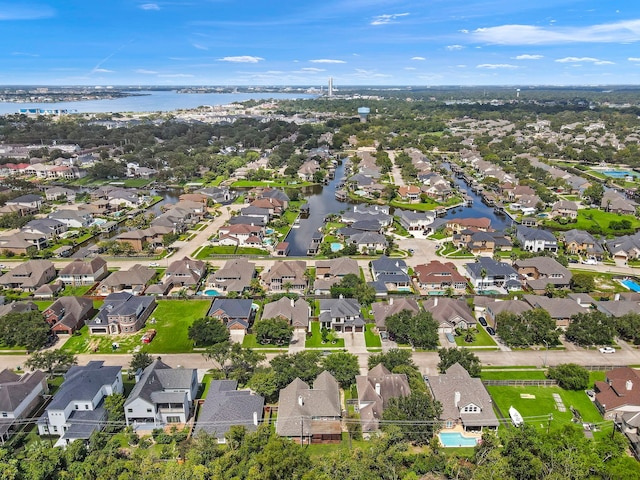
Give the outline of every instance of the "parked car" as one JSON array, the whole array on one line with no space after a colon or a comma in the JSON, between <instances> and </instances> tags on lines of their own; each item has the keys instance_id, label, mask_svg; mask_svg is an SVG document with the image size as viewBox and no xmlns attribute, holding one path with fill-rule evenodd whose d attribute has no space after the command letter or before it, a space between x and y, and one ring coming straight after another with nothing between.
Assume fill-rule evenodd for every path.
<instances>
[{"instance_id":1,"label":"parked car","mask_svg":"<svg viewBox=\"0 0 640 480\"><path fill-rule=\"evenodd\" d=\"M159 267L159 263L155 262L151 262L150 264L149 262L149 267Z\"/></svg>"},{"instance_id":2,"label":"parked car","mask_svg":"<svg viewBox=\"0 0 640 480\"><path fill-rule=\"evenodd\" d=\"M606 354L611 354L615 353L616 350L612 347L600 347L599 350L601 353Z\"/></svg>"},{"instance_id":3,"label":"parked car","mask_svg":"<svg viewBox=\"0 0 640 480\"><path fill-rule=\"evenodd\" d=\"M157 332L155 329L148 329L144 334L141 339L141 342L147 344L151 342L155 336Z\"/></svg>"},{"instance_id":4,"label":"parked car","mask_svg":"<svg viewBox=\"0 0 640 480\"><path fill-rule=\"evenodd\" d=\"M478 320L480 324L484 327L488 327L486 326L488 325L486 319L483 317L479 317Z\"/></svg>"},{"instance_id":5,"label":"parked car","mask_svg":"<svg viewBox=\"0 0 640 480\"><path fill-rule=\"evenodd\" d=\"M493 336L497 333L495 332L494 328L488 326L487 328L486 326L486 329L487 333L488 333Z\"/></svg>"},{"instance_id":6,"label":"parked car","mask_svg":"<svg viewBox=\"0 0 640 480\"><path fill-rule=\"evenodd\" d=\"M382 331L381 333L380 331L380 336L382 340L388 340L389 338L389 336L387 332L386 331Z\"/></svg>"},{"instance_id":7,"label":"parked car","mask_svg":"<svg viewBox=\"0 0 640 480\"><path fill-rule=\"evenodd\" d=\"M589 258L582 261L582 263L586 265L597 265L598 262L597 261L595 258Z\"/></svg>"},{"instance_id":8,"label":"parked car","mask_svg":"<svg viewBox=\"0 0 640 480\"><path fill-rule=\"evenodd\" d=\"M595 398L595 394L594 390L586 390L585 392L589 398L593 401Z\"/></svg>"},{"instance_id":9,"label":"parked car","mask_svg":"<svg viewBox=\"0 0 640 480\"><path fill-rule=\"evenodd\" d=\"M450 343L455 343L455 339L453 334L449 333L446 333L445 335L447 339Z\"/></svg>"}]
</instances>

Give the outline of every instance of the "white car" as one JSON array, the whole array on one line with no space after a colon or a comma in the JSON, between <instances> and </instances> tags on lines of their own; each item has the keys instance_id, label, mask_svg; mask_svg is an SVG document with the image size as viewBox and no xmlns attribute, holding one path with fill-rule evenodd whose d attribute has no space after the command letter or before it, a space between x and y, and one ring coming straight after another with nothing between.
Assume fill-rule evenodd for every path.
<instances>
[{"instance_id":1,"label":"white car","mask_svg":"<svg viewBox=\"0 0 640 480\"><path fill-rule=\"evenodd\" d=\"M151 262L150 264L149 262L149 267L159 267L159 263L155 262Z\"/></svg>"},{"instance_id":2,"label":"white car","mask_svg":"<svg viewBox=\"0 0 640 480\"><path fill-rule=\"evenodd\" d=\"M590 259L583 260L582 263L586 265L597 265L597 260L593 258L588 258Z\"/></svg>"},{"instance_id":3,"label":"white car","mask_svg":"<svg viewBox=\"0 0 640 480\"><path fill-rule=\"evenodd\" d=\"M599 350L601 353L606 354L611 354L615 353L616 350L612 347L600 347Z\"/></svg>"}]
</instances>

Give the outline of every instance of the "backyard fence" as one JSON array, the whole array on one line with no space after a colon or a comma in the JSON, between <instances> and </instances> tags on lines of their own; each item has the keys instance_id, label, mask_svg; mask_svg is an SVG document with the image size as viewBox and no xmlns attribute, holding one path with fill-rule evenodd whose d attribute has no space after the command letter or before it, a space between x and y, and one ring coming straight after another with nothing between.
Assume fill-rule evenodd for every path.
<instances>
[{"instance_id":1,"label":"backyard fence","mask_svg":"<svg viewBox=\"0 0 640 480\"><path fill-rule=\"evenodd\" d=\"M555 380L483 380L482 383L486 386L539 386L557 386L558 382Z\"/></svg>"}]
</instances>

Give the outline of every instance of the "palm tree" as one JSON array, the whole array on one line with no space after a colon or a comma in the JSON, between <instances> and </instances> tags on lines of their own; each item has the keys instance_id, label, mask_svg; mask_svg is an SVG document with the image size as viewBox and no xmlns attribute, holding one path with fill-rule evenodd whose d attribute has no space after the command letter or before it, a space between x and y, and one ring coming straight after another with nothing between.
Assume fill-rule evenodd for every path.
<instances>
[{"instance_id":1,"label":"palm tree","mask_svg":"<svg viewBox=\"0 0 640 480\"><path fill-rule=\"evenodd\" d=\"M482 281L481 285L484 290L484 283L485 279L487 276L487 271L484 267L480 269L480 274Z\"/></svg>"},{"instance_id":2,"label":"palm tree","mask_svg":"<svg viewBox=\"0 0 640 480\"><path fill-rule=\"evenodd\" d=\"M285 289L286 294L289 294L290 291L293 287L293 285L291 281L288 281L283 284L283 288Z\"/></svg>"}]
</instances>

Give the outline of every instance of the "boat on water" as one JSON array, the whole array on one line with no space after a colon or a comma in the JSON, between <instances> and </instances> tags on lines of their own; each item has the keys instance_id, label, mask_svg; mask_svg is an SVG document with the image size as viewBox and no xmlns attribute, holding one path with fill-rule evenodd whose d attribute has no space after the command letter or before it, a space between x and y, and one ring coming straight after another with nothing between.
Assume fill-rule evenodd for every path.
<instances>
[{"instance_id":1,"label":"boat on water","mask_svg":"<svg viewBox=\"0 0 640 480\"><path fill-rule=\"evenodd\" d=\"M519 411L512 406L510 406L509 410L509 414L512 421L515 427L516 426L517 427L525 423L522 416Z\"/></svg>"}]
</instances>

